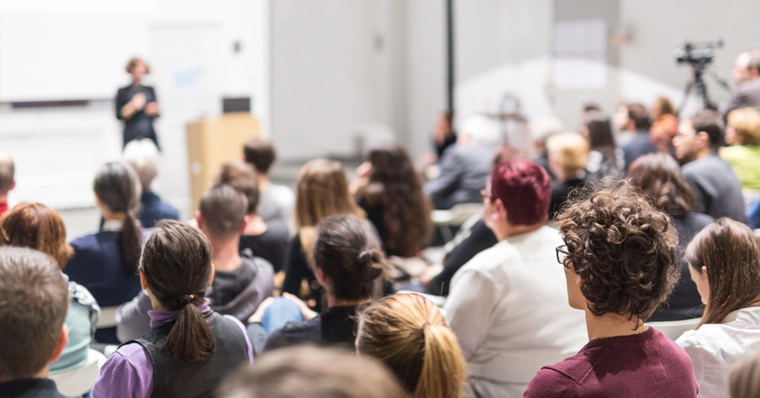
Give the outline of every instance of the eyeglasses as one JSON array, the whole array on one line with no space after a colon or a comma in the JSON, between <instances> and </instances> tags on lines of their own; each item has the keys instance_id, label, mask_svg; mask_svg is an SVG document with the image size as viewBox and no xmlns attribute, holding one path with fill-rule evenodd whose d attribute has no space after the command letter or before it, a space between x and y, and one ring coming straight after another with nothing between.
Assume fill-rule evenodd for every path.
<instances>
[{"instance_id":1,"label":"eyeglasses","mask_svg":"<svg viewBox=\"0 0 760 398\"><path fill-rule=\"evenodd\" d=\"M556 256L558 263L562 264L564 267L565 263L565 259L566 260L569 253L567 250L567 245L564 245L556 247Z\"/></svg>"}]
</instances>

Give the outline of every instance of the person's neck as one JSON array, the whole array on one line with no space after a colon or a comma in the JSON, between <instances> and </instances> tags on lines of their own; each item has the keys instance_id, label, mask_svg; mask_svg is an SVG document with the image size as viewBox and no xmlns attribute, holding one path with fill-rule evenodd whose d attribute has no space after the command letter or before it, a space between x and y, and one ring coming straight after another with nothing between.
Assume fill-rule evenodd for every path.
<instances>
[{"instance_id":1,"label":"person's neck","mask_svg":"<svg viewBox=\"0 0 760 398\"><path fill-rule=\"evenodd\" d=\"M239 235L231 239L224 241L219 241L211 239L212 252L213 254L212 261L216 270L223 271L232 271L238 268L242 261L239 252Z\"/></svg>"},{"instance_id":2,"label":"person's neck","mask_svg":"<svg viewBox=\"0 0 760 398\"><path fill-rule=\"evenodd\" d=\"M102 214L104 221L117 221L122 222L125 220L126 214L125 212L116 212L116 213L108 211L109 210L103 210Z\"/></svg>"},{"instance_id":3,"label":"person's neck","mask_svg":"<svg viewBox=\"0 0 760 398\"><path fill-rule=\"evenodd\" d=\"M137 87L141 85L141 80L133 80L131 85Z\"/></svg>"},{"instance_id":4,"label":"person's neck","mask_svg":"<svg viewBox=\"0 0 760 398\"><path fill-rule=\"evenodd\" d=\"M628 315L621 315L612 313L608 313L600 316L596 316L587 309L586 311L586 323L589 340L593 340L612 337L634 335L642 333L648 330L648 326L645 325L642 320L634 318L630 320Z\"/></svg>"},{"instance_id":5,"label":"person's neck","mask_svg":"<svg viewBox=\"0 0 760 398\"><path fill-rule=\"evenodd\" d=\"M258 180L259 190L262 191L268 190L271 185L271 182L267 175L262 173L258 173Z\"/></svg>"},{"instance_id":6,"label":"person's neck","mask_svg":"<svg viewBox=\"0 0 760 398\"><path fill-rule=\"evenodd\" d=\"M50 366L48 363L44 368L37 373L33 375L27 377L23 377L5 378L0 375L0 383L5 383L23 379L49 379L49 372Z\"/></svg>"},{"instance_id":7,"label":"person's neck","mask_svg":"<svg viewBox=\"0 0 760 398\"><path fill-rule=\"evenodd\" d=\"M370 300L368 299L350 300L340 299L331 294L327 293L327 308L340 307L355 307Z\"/></svg>"},{"instance_id":8,"label":"person's neck","mask_svg":"<svg viewBox=\"0 0 760 398\"><path fill-rule=\"evenodd\" d=\"M531 225L514 225L507 223L493 231L498 241L502 241L508 238L517 236L531 232L537 230L543 226L543 223L539 224Z\"/></svg>"},{"instance_id":9,"label":"person's neck","mask_svg":"<svg viewBox=\"0 0 760 398\"><path fill-rule=\"evenodd\" d=\"M264 234L267 230L268 226L261 217L255 214L256 213L252 213L247 216L249 216L249 220L244 231L244 235L257 236Z\"/></svg>"},{"instance_id":10,"label":"person's neck","mask_svg":"<svg viewBox=\"0 0 760 398\"><path fill-rule=\"evenodd\" d=\"M7 203L8 201L8 195L7 193L5 194L0 194L0 204Z\"/></svg>"},{"instance_id":11,"label":"person's neck","mask_svg":"<svg viewBox=\"0 0 760 398\"><path fill-rule=\"evenodd\" d=\"M711 149L707 148L703 148L698 151L694 159L695 160L699 160L708 156L712 155L715 151Z\"/></svg>"}]
</instances>

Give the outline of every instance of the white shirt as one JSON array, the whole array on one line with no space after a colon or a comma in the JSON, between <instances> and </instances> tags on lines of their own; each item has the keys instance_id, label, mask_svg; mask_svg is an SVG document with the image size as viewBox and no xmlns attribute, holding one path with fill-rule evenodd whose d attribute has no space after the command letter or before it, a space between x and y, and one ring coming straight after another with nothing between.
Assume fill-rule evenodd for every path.
<instances>
[{"instance_id":1,"label":"white shirt","mask_svg":"<svg viewBox=\"0 0 760 398\"><path fill-rule=\"evenodd\" d=\"M588 342L584 312L569 307L563 266L557 262L555 248L564 243L557 230L544 226L538 230L506 239L477 255L460 269L453 278L450 293L443 309L445 317L457 336L472 376L501 383L527 384L541 367L554 364L574 354Z\"/></svg>"},{"instance_id":2,"label":"white shirt","mask_svg":"<svg viewBox=\"0 0 760 398\"><path fill-rule=\"evenodd\" d=\"M729 396L728 376L732 368L745 358L754 354L760 352L760 307L749 307L731 313L719 324L704 324L698 329L684 333L676 342L684 349L691 359L695 376L699 386L699 398L724 398Z\"/></svg>"}]
</instances>

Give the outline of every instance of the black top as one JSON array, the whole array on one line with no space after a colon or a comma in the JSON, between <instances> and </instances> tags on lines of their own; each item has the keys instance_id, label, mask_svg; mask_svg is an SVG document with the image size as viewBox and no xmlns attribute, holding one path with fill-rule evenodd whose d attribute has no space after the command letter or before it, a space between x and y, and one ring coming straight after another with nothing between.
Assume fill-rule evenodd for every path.
<instances>
[{"instance_id":1,"label":"black top","mask_svg":"<svg viewBox=\"0 0 760 398\"><path fill-rule=\"evenodd\" d=\"M177 209L165 202L153 191L143 191L141 195L140 205L137 212L137 216L143 228L153 228L158 221L166 219L175 220L179 220L179 213Z\"/></svg>"},{"instance_id":2,"label":"black top","mask_svg":"<svg viewBox=\"0 0 760 398\"><path fill-rule=\"evenodd\" d=\"M300 233L294 236L290 241L285 259L285 278L281 290L288 293L299 296L302 280L307 279L311 293L311 298L315 300L319 309L322 303L323 290L317 281L315 276L308 264L301 244Z\"/></svg>"},{"instance_id":3,"label":"black top","mask_svg":"<svg viewBox=\"0 0 760 398\"><path fill-rule=\"evenodd\" d=\"M160 148L157 139L153 124L154 116L150 116L145 113L144 109L134 113L129 119L125 120L123 139L124 147L129 142L136 139L142 139L147 138L153 140L156 146ZM116 117L120 120L124 120L121 114L121 110L126 104L130 102L135 95L140 92L144 93L146 98L146 104L158 101L153 87L138 85L139 86L129 85L118 90L116 98Z\"/></svg>"},{"instance_id":4,"label":"black top","mask_svg":"<svg viewBox=\"0 0 760 398\"><path fill-rule=\"evenodd\" d=\"M586 181L585 179L573 179L564 182L554 181L551 184L552 191L549 209L549 219L553 220L556 215L560 210L568 198L569 194L573 189L581 187Z\"/></svg>"},{"instance_id":5,"label":"black top","mask_svg":"<svg viewBox=\"0 0 760 398\"><path fill-rule=\"evenodd\" d=\"M429 293L448 297L451 281L454 275L459 269L476 255L485 249L489 248L497 243L497 239L493 233L486 225L484 221L481 219L472 226L469 232L469 236L452 249L445 257L443 270L431 280L428 290Z\"/></svg>"},{"instance_id":6,"label":"black top","mask_svg":"<svg viewBox=\"0 0 760 398\"><path fill-rule=\"evenodd\" d=\"M270 262L274 268L275 273L282 270L285 262L285 256L288 249L288 237L289 233L287 225L281 220L273 220L266 223L268 227L264 234L256 235L242 235L240 238L240 249L251 249L254 255L262 258Z\"/></svg>"},{"instance_id":7,"label":"black top","mask_svg":"<svg viewBox=\"0 0 760 398\"><path fill-rule=\"evenodd\" d=\"M308 343L320 345L339 345L354 351L356 324L357 324L356 307L350 306L346 307L333 307L312 319L302 322L288 322L283 328L273 331L268 337L264 350L266 351L278 348Z\"/></svg>"},{"instance_id":8,"label":"black top","mask_svg":"<svg viewBox=\"0 0 760 398\"><path fill-rule=\"evenodd\" d=\"M434 141L436 151L436 155L440 158L442 157L445 150L455 144L458 138L456 132L452 132L452 134L445 138L445 140L440 144Z\"/></svg>"},{"instance_id":9,"label":"black top","mask_svg":"<svg viewBox=\"0 0 760 398\"><path fill-rule=\"evenodd\" d=\"M55 382L49 379L40 379L23 379L0 383L0 397L7 398L67 398L58 392Z\"/></svg>"},{"instance_id":10,"label":"black top","mask_svg":"<svg viewBox=\"0 0 760 398\"><path fill-rule=\"evenodd\" d=\"M659 307L648 321L673 321L701 317L704 309L699 293L691 278L688 264L683 258L685 248L695 235L706 226L714 221L712 217L704 214L692 212L681 218L672 217L678 233L678 256L681 273L679 280L672 293L663 304Z\"/></svg>"},{"instance_id":11,"label":"black top","mask_svg":"<svg viewBox=\"0 0 760 398\"><path fill-rule=\"evenodd\" d=\"M213 283L211 287L206 293L206 297L211 300L211 305L218 306L224 306L235 298L256 278L257 270L252 259L242 258L241 264L234 270L228 271L215 270Z\"/></svg>"},{"instance_id":12,"label":"black top","mask_svg":"<svg viewBox=\"0 0 760 398\"><path fill-rule=\"evenodd\" d=\"M632 163L641 156L651 153L655 153L659 150L651 141L650 135L649 131L642 130L637 132L629 143L622 148L624 155L625 164L624 169L626 174Z\"/></svg>"}]
</instances>

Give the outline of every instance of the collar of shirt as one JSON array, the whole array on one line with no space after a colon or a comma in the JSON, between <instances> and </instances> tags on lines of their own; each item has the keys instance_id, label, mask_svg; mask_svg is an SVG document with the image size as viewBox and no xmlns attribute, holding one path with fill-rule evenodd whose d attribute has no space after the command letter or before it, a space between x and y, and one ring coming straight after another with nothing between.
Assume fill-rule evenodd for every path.
<instances>
[{"instance_id":1,"label":"collar of shirt","mask_svg":"<svg viewBox=\"0 0 760 398\"><path fill-rule=\"evenodd\" d=\"M152 329L154 329L160 326L173 321L179 317L181 310L170 311L158 310L149 310L148 314L150 318L150 325ZM206 298L203 303L197 306L198 310L202 313L208 312L210 309L210 300Z\"/></svg>"},{"instance_id":2,"label":"collar of shirt","mask_svg":"<svg viewBox=\"0 0 760 398\"><path fill-rule=\"evenodd\" d=\"M108 231L119 232L122 230L123 222L118 220L107 220L103 223L102 230L103 231Z\"/></svg>"},{"instance_id":3,"label":"collar of shirt","mask_svg":"<svg viewBox=\"0 0 760 398\"><path fill-rule=\"evenodd\" d=\"M145 204L146 203L155 203L159 202L159 198L157 194L152 191L143 191L141 195L141 203Z\"/></svg>"}]
</instances>

